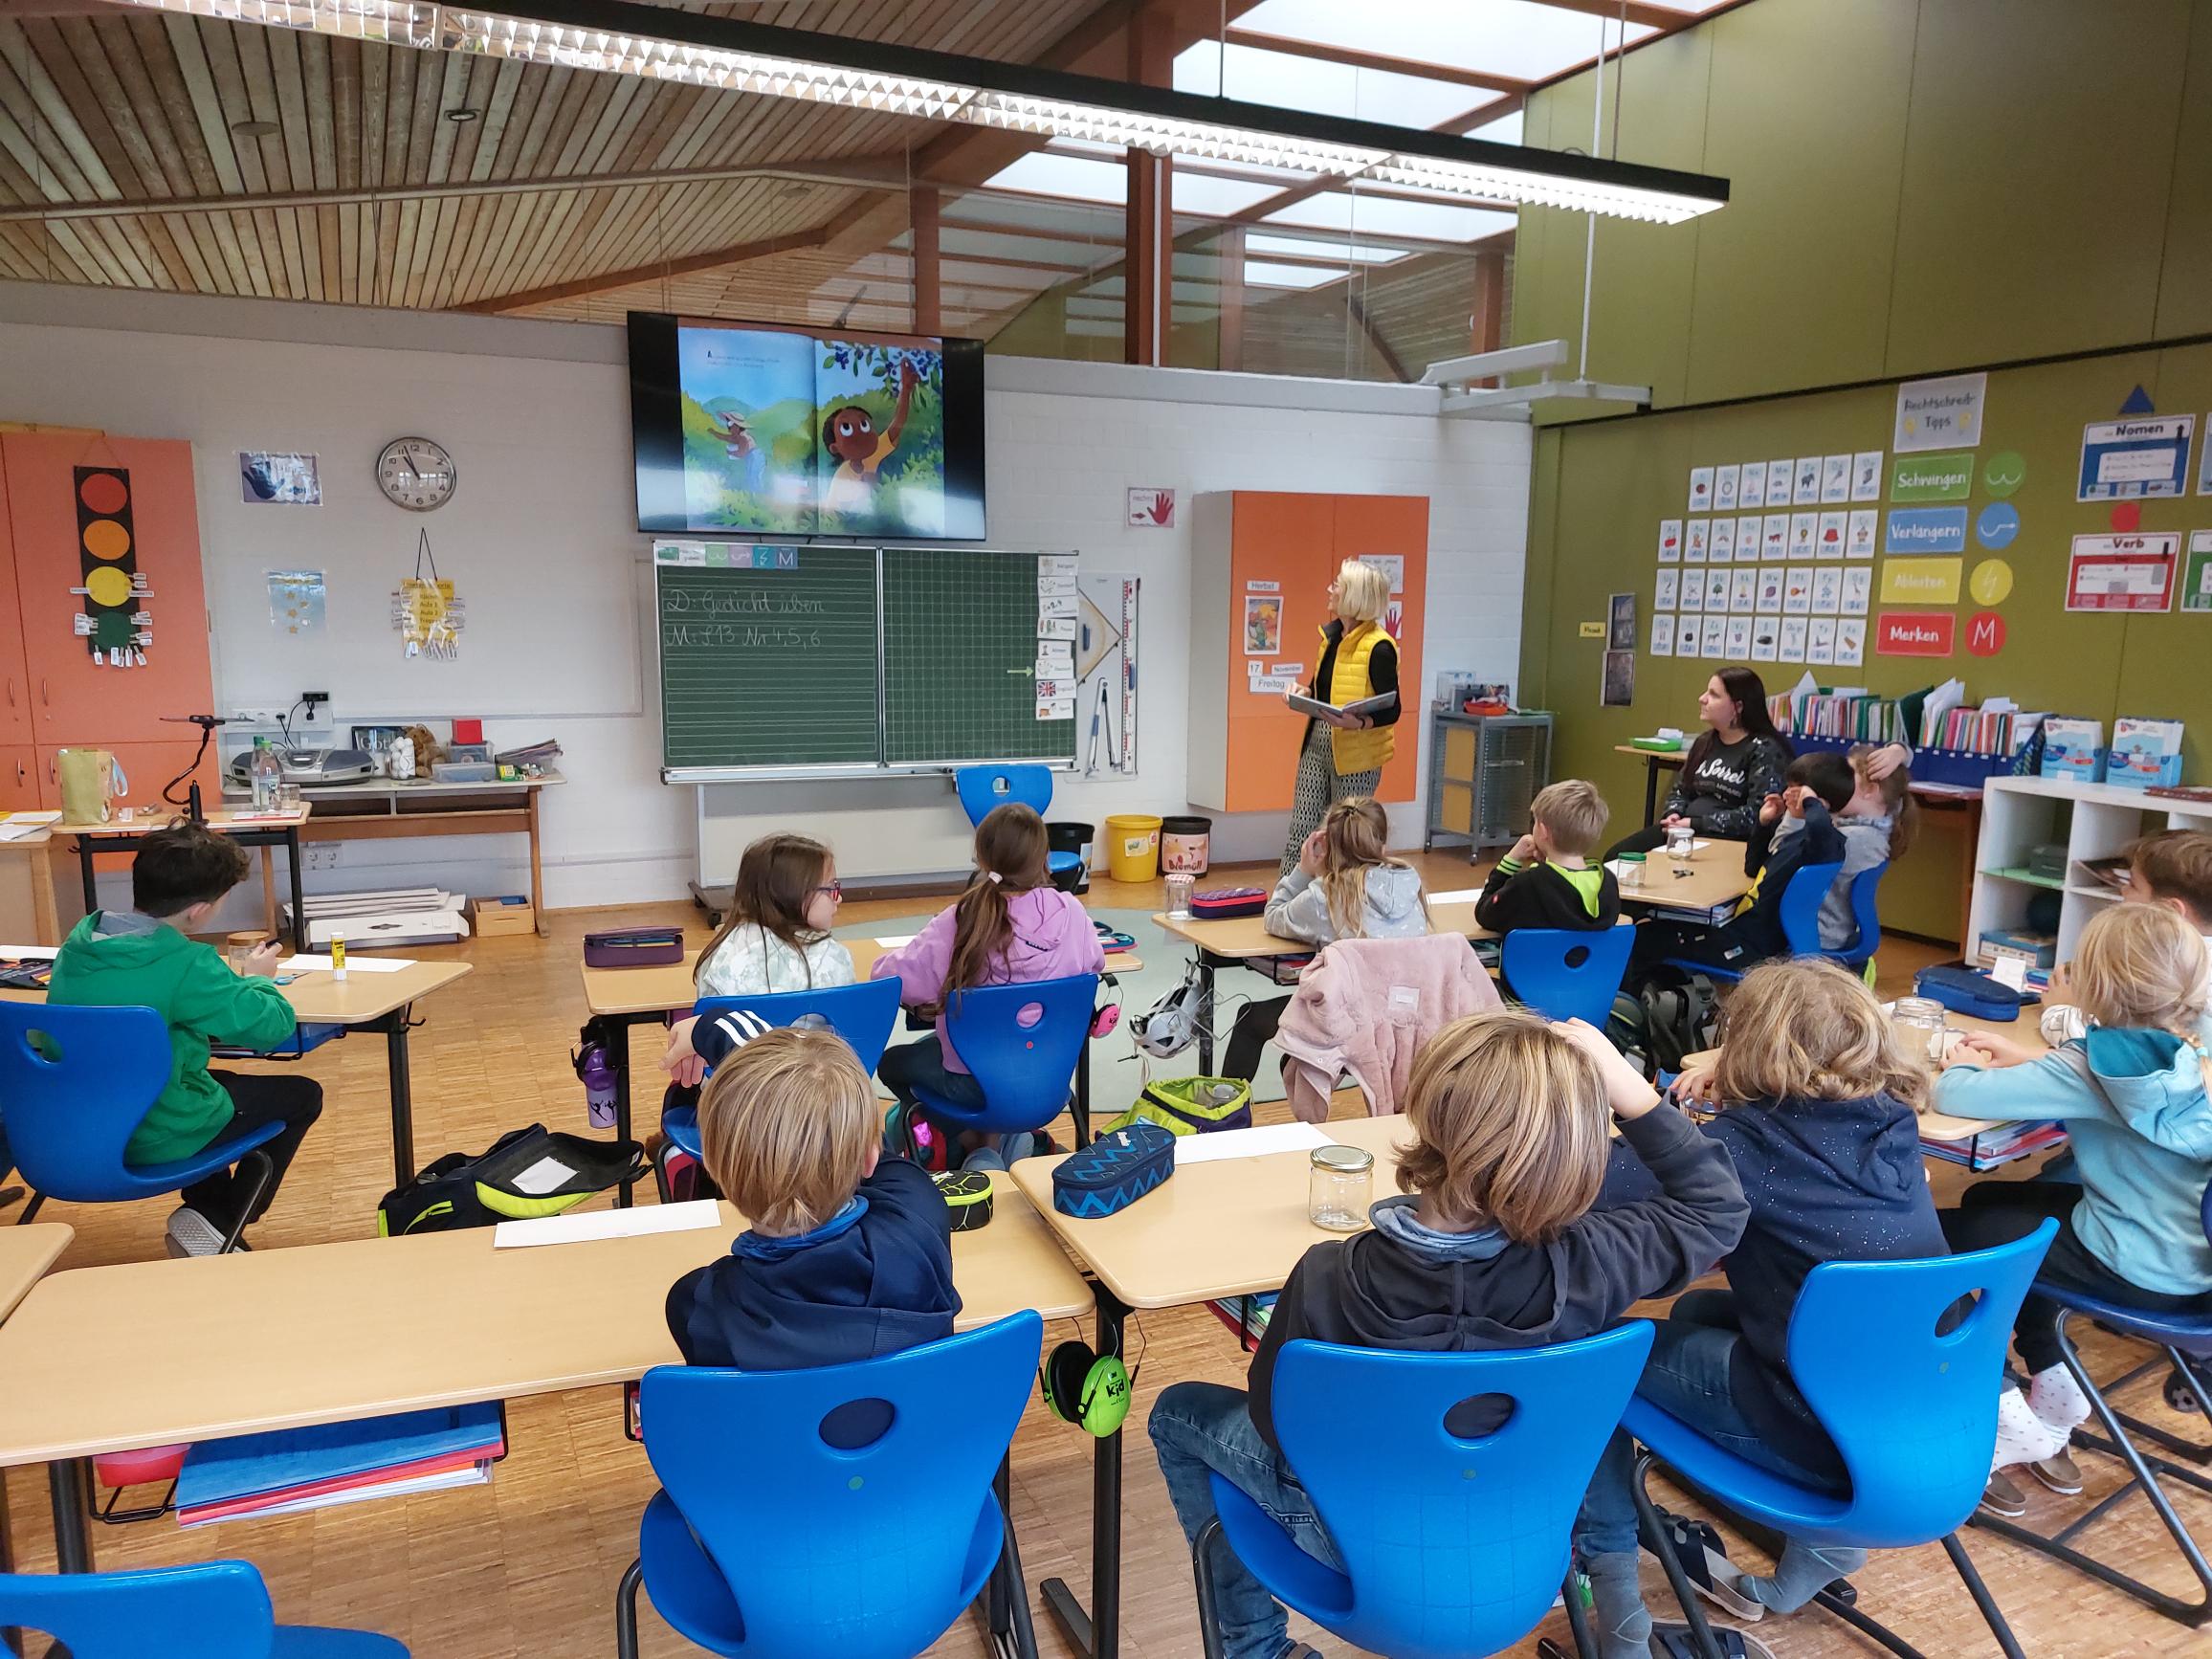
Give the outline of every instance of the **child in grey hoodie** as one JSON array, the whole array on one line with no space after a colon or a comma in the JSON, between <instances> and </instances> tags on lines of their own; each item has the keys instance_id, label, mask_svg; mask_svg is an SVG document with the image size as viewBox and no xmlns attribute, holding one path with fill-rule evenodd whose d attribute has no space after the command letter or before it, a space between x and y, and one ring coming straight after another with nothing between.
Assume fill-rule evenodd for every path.
<instances>
[{"instance_id":1,"label":"child in grey hoodie","mask_svg":"<svg viewBox=\"0 0 2212 1659\"><path fill-rule=\"evenodd\" d=\"M1303 843L1297 866L1280 879L1265 910L1264 924L1271 935L1321 947L1344 938L1386 939L1424 936L1432 930L1418 873L1386 852L1387 819L1383 807L1370 797L1358 797L1332 803L1318 827ZM1225 1074L1250 1080L1291 999L1287 996L1246 1005L1236 1019L1225 1055Z\"/></svg>"},{"instance_id":2,"label":"child in grey hoodie","mask_svg":"<svg viewBox=\"0 0 2212 1659\"><path fill-rule=\"evenodd\" d=\"M1832 820L1844 842L1843 866L1825 898L1819 916L1819 940L1824 950L1842 951L1857 943L1859 927L1852 907L1852 889L1856 876L1904 854L1917 828L1918 808L1911 795L1910 752L1903 744L1858 744L1847 755L1857 780L1855 793ZM1773 842L1778 849L1787 836L1803 831L1803 820L1784 814L1776 825Z\"/></svg>"}]
</instances>

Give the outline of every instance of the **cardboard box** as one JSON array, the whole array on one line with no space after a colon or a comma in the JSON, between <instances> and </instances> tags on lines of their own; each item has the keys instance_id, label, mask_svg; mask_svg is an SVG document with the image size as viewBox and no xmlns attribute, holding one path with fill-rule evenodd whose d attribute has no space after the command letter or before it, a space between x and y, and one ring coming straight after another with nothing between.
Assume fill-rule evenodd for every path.
<instances>
[{"instance_id":1,"label":"cardboard box","mask_svg":"<svg viewBox=\"0 0 2212 1659\"><path fill-rule=\"evenodd\" d=\"M2182 722L2176 720L2123 719L2115 720L2112 741L2108 752L2105 782L2118 786L2138 788L2180 783Z\"/></svg>"},{"instance_id":2,"label":"cardboard box","mask_svg":"<svg viewBox=\"0 0 2212 1659\"><path fill-rule=\"evenodd\" d=\"M2098 783L2104 776L2106 754L2103 745L2103 729L2101 721L2051 718L2044 722L2046 744L2041 774L2045 779L2063 779L2082 783Z\"/></svg>"},{"instance_id":3,"label":"cardboard box","mask_svg":"<svg viewBox=\"0 0 2212 1659\"><path fill-rule=\"evenodd\" d=\"M471 899L469 909L472 924L478 937L535 933L537 922L534 907L526 897L509 896Z\"/></svg>"}]
</instances>

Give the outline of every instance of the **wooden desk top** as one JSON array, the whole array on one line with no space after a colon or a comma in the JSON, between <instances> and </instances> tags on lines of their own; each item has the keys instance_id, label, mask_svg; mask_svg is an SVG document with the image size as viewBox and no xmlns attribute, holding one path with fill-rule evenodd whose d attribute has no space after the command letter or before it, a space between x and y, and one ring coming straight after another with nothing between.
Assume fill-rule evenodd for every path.
<instances>
[{"instance_id":1,"label":"wooden desk top","mask_svg":"<svg viewBox=\"0 0 2212 1659\"><path fill-rule=\"evenodd\" d=\"M0 1331L0 1467L630 1381L680 1358L664 1323L664 1293L681 1273L722 1256L742 1222L725 1203L723 1228L539 1248L494 1250L492 1228L69 1271L43 1279ZM997 1174L996 1215L988 1228L952 1239L963 1330L1033 1307L1051 1319L1090 1310L1091 1290L1017 1189Z\"/></svg>"},{"instance_id":2,"label":"wooden desk top","mask_svg":"<svg viewBox=\"0 0 2212 1659\"><path fill-rule=\"evenodd\" d=\"M130 822L115 819L96 824L62 822L53 826L53 834L92 838L144 835L166 827L175 810L165 807L148 810L142 807ZM291 829L304 824L312 813L312 803L304 803L296 810L256 814L231 808L217 808L206 812L207 827L217 831L245 831Z\"/></svg>"},{"instance_id":3,"label":"wooden desk top","mask_svg":"<svg viewBox=\"0 0 2212 1659\"><path fill-rule=\"evenodd\" d=\"M1316 1227L1306 1218L1311 1168L1308 1150L1185 1164L1163 1185L1114 1216L1078 1220L1051 1208L1051 1173L1060 1157L1028 1159L1013 1165L1012 1176L1069 1250L1083 1260L1115 1295L1133 1308L1161 1308L1279 1289L1301 1255L1314 1244L1343 1235ZM1403 1191L1396 1175L1396 1149L1412 1139L1403 1116L1328 1121L1316 1127L1332 1139L1370 1150L1376 1155L1375 1197ZM5 1397L6 1378L0 1374L0 1397Z\"/></svg>"},{"instance_id":4,"label":"wooden desk top","mask_svg":"<svg viewBox=\"0 0 2212 1659\"><path fill-rule=\"evenodd\" d=\"M1677 860L1657 850L1648 855L1642 888L1621 887L1623 906L1706 911L1740 898L1752 883L1743 872L1744 843L1736 840L1709 839L1686 860ZM1690 872L1686 876L1675 874L1681 869Z\"/></svg>"},{"instance_id":5,"label":"wooden desk top","mask_svg":"<svg viewBox=\"0 0 2212 1659\"><path fill-rule=\"evenodd\" d=\"M658 1012L690 1007L697 998L692 971L698 953L688 950L681 962L648 968L581 968L586 1003L591 1013L616 1015ZM856 979L866 981L875 961L889 949L874 938L842 939L852 958ZM1142 970L1142 960L1133 952L1108 960L1107 973L1130 973Z\"/></svg>"},{"instance_id":6,"label":"wooden desk top","mask_svg":"<svg viewBox=\"0 0 2212 1659\"><path fill-rule=\"evenodd\" d=\"M1261 915L1217 919L1180 918L1158 912L1151 918L1170 935L1219 957L1249 960L1312 954L1321 947L1268 934ZM1431 901L1429 907L1433 934L1458 933L1471 939L1494 938L1493 933L1475 924L1473 900Z\"/></svg>"},{"instance_id":7,"label":"wooden desk top","mask_svg":"<svg viewBox=\"0 0 2212 1659\"><path fill-rule=\"evenodd\" d=\"M473 970L468 962L421 960L405 969L387 973L350 971L344 984L338 984L329 971L307 971L280 988L301 1024L365 1025L460 979ZM0 990L0 1001L44 1002L45 992L33 990Z\"/></svg>"},{"instance_id":8,"label":"wooden desk top","mask_svg":"<svg viewBox=\"0 0 2212 1659\"><path fill-rule=\"evenodd\" d=\"M14 1310L74 1239L74 1228L60 1223L37 1223L0 1228L0 1320Z\"/></svg>"}]
</instances>

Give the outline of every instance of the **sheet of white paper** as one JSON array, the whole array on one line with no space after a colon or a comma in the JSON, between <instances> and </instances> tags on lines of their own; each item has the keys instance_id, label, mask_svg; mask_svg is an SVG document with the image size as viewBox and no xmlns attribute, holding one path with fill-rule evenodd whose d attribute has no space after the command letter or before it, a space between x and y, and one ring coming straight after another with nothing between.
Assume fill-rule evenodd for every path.
<instances>
[{"instance_id":1,"label":"sheet of white paper","mask_svg":"<svg viewBox=\"0 0 2212 1659\"><path fill-rule=\"evenodd\" d=\"M1255 1157L1293 1151L1307 1151L1332 1143L1316 1126L1302 1121L1180 1137L1176 1142L1177 1164Z\"/></svg>"},{"instance_id":2,"label":"sheet of white paper","mask_svg":"<svg viewBox=\"0 0 2212 1659\"><path fill-rule=\"evenodd\" d=\"M5 816L5 822L13 825L30 824L35 826L49 826L59 823L63 814L57 810L9 811Z\"/></svg>"},{"instance_id":3,"label":"sheet of white paper","mask_svg":"<svg viewBox=\"0 0 2212 1659\"><path fill-rule=\"evenodd\" d=\"M347 970L376 973L400 971L416 965L415 959L371 957L349 953L347 960ZM333 961L329 955L297 955L280 961L278 967L281 972L333 971Z\"/></svg>"},{"instance_id":4,"label":"sheet of white paper","mask_svg":"<svg viewBox=\"0 0 2212 1659\"><path fill-rule=\"evenodd\" d=\"M0 842L11 842L32 839L43 832L46 827L38 824L15 822L0 823Z\"/></svg>"},{"instance_id":5,"label":"sheet of white paper","mask_svg":"<svg viewBox=\"0 0 2212 1659\"><path fill-rule=\"evenodd\" d=\"M1472 902L1481 896L1482 890L1477 888L1444 892L1433 892L1427 895L1430 904L1463 902Z\"/></svg>"},{"instance_id":6,"label":"sheet of white paper","mask_svg":"<svg viewBox=\"0 0 2212 1659\"><path fill-rule=\"evenodd\" d=\"M0 959L30 961L51 961L56 959L58 946L27 945L0 945Z\"/></svg>"},{"instance_id":7,"label":"sheet of white paper","mask_svg":"<svg viewBox=\"0 0 2212 1659\"><path fill-rule=\"evenodd\" d=\"M880 937L874 940L877 945L886 949L897 948L912 943L918 935Z\"/></svg>"},{"instance_id":8,"label":"sheet of white paper","mask_svg":"<svg viewBox=\"0 0 2212 1659\"><path fill-rule=\"evenodd\" d=\"M549 1154L512 1178L514 1186L528 1196L541 1197L556 1190L575 1175L575 1170Z\"/></svg>"},{"instance_id":9,"label":"sheet of white paper","mask_svg":"<svg viewBox=\"0 0 2212 1659\"><path fill-rule=\"evenodd\" d=\"M1990 969L1991 975L1999 984L2016 991L2024 989L2027 964L2024 958L2001 956L1995 960Z\"/></svg>"},{"instance_id":10,"label":"sheet of white paper","mask_svg":"<svg viewBox=\"0 0 2212 1659\"><path fill-rule=\"evenodd\" d=\"M578 1212L498 1223L494 1230L494 1248L526 1248L715 1228L720 1225L717 1201L697 1200L680 1203Z\"/></svg>"}]
</instances>

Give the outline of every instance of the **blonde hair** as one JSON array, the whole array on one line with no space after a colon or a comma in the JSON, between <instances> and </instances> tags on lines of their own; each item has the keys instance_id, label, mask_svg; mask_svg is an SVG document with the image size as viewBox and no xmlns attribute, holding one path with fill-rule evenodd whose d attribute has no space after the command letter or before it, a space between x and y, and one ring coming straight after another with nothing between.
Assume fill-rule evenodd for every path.
<instances>
[{"instance_id":1,"label":"blonde hair","mask_svg":"<svg viewBox=\"0 0 2212 1659\"><path fill-rule=\"evenodd\" d=\"M1815 958L1775 959L1751 969L1722 1006L1720 1053L1714 1082L1722 1101L1850 1100L1884 1093L1919 1111L1925 1107L1932 1082L1926 1065L1910 1055L1869 987L1835 963Z\"/></svg>"},{"instance_id":2,"label":"blonde hair","mask_svg":"<svg viewBox=\"0 0 2212 1659\"><path fill-rule=\"evenodd\" d=\"M2067 977L2077 1006L2095 1024L2125 1029L2155 1029L2191 1039L2207 1005L2207 963L2205 942L2179 914L2162 905L2119 904L2104 907L2084 929Z\"/></svg>"},{"instance_id":3,"label":"blonde hair","mask_svg":"<svg viewBox=\"0 0 2212 1659\"><path fill-rule=\"evenodd\" d=\"M1551 784L1537 793L1531 804L1532 820L1544 826L1558 851L1581 856L1598 846L1609 818L1609 807L1594 785L1583 780L1569 780Z\"/></svg>"},{"instance_id":4,"label":"blonde hair","mask_svg":"<svg viewBox=\"0 0 2212 1659\"><path fill-rule=\"evenodd\" d=\"M833 1218L854 1195L880 1127L870 1079L849 1044L830 1031L780 1028L750 1041L720 1064L702 1091L698 1108L698 1127L706 1171L759 1233L779 1237L804 1232Z\"/></svg>"},{"instance_id":5,"label":"blonde hair","mask_svg":"<svg viewBox=\"0 0 2212 1659\"><path fill-rule=\"evenodd\" d=\"M1340 566L1337 576L1338 587L1337 609L1338 615L1350 623L1376 623L1382 617L1387 608L1389 595L1388 580L1382 568L1348 558Z\"/></svg>"},{"instance_id":6,"label":"blonde hair","mask_svg":"<svg viewBox=\"0 0 2212 1659\"><path fill-rule=\"evenodd\" d=\"M1517 1009L1465 1016L1438 1032L1419 1053L1412 1072L1404 1111L1419 1140L1400 1161L1399 1177L1407 1189L1428 1198L1448 1220L1487 1219L1519 1245L1546 1243L1587 1211L1600 1190L1609 1151L1609 1117L1604 1084L1595 1060L1540 1017Z\"/></svg>"},{"instance_id":7,"label":"blonde hair","mask_svg":"<svg viewBox=\"0 0 2212 1659\"><path fill-rule=\"evenodd\" d=\"M1387 823L1386 810L1371 797L1360 796L1331 803L1320 825L1324 839L1322 869L1319 880L1326 901L1333 934L1340 940L1365 937L1366 874L1375 867L1411 869L1409 865L1386 853ZM1420 899L1425 921L1429 918L1425 891Z\"/></svg>"}]
</instances>

